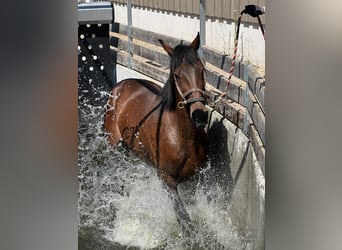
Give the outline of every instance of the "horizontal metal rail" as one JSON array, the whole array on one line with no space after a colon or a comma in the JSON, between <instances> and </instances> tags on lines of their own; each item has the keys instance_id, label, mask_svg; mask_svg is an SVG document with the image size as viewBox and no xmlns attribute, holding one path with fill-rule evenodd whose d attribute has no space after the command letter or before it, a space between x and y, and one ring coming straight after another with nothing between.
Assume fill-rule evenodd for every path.
<instances>
[{"instance_id":1,"label":"horizontal metal rail","mask_svg":"<svg viewBox=\"0 0 342 250\"><path fill-rule=\"evenodd\" d=\"M79 3L78 6L78 23L81 24L100 24L113 23L114 19L114 8L112 3L110 2L92 2L90 3Z\"/></svg>"}]
</instances>

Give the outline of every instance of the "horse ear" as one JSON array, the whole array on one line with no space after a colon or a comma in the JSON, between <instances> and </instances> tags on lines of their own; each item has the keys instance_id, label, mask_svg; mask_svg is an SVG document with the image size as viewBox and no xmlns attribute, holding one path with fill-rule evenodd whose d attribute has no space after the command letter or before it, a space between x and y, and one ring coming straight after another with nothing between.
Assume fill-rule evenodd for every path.
<instances>
[{"instance_id":1,"label":"horse ear","mask_svg":"<svg viewBox=\"0 0 342 250\"><path fill-rule=\"evenodd\" d=\"M192 41L192 42L190 46L196 51L198 50L200 43L200 35L198 31L196 38Z\"/></svg>"},{"instance_id":2,"label":"horse ear","mask_svg":"<svg viewBox=\"0 0 342 250\"><path fill-rule=\"evenodd\" d=\"M168 54L170 56L174 55L173 54L173 51L174 49L165 43L164 42L163 40L159 39L158 40L164 49Z\"/></svg>"}]
</instances>

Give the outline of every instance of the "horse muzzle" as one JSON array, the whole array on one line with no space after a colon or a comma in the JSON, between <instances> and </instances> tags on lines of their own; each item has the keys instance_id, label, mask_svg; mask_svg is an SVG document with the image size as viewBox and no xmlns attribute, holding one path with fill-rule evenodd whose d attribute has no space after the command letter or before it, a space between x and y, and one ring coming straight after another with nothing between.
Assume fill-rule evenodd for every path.
<instances>
[{"instance_id":1,"label":"horse muzzle","mask_svg":"<svg viewBox=\"0 0 342 250\"><path fill-rule=\"evenodd\" d=\"M191 114L191 118L194 123L194 124L196 127L197 128L203 128L207 125L208 121L208 112L201 109L195 109Z\"/></svg>"}]
</instances>

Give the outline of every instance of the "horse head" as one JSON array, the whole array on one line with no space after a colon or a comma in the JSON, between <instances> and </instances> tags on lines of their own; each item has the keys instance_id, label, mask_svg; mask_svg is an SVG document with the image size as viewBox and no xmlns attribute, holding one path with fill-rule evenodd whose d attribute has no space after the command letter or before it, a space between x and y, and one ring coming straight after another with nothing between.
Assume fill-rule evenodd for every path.
<instances>
[{"instance_id":1,"label":"horse head","mask_svg":"<svg viewBox=\"0 0 342 250\"><path fill-rule=\"evenodd\" d=\"M205 86L204 73L204 66L199 58L197 52L200 42L199 32L190 45L179 45L173 48L168 45L161 40L159 41L164 49L171 58L170 75L168 82L178 93L178 98L173 98L176 100L176 106L178 109L182 109L186 108L188 110L190 117L197 128L201 128L205 127L208 121L208 113L205 106L206 100L204 97Z\"/></svg>"}]
</instances>

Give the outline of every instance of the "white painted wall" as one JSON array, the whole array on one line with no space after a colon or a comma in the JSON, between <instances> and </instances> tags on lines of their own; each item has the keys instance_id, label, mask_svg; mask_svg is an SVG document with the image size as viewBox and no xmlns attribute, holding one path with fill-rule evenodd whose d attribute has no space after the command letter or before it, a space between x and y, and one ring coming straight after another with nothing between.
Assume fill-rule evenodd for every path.
<instances>
[{"instance_id":1,"label":"white painted wall","mask_svg":"<svg viewBox=\"0 0 342 250\"><path fill-rule=\"evenodd\" d=\"M200 22L198 18L190 17L191 16L178 15L157 11L148 10L134 7L132 10L132 23L133 27L139 28L185 40L188 41L192 41L200 29ZM263 67L265 66L265 42L261 30L251 26L247 27L241 24L240 29L240 34L238 52L238 58L246 62ZM214 20L208 19L206 22L206 45L228 55L233 55L235 32L235 23L231 23L224 21ZM126 6L115 4L115 22L121 23L127 25L127 11Z\"/></svg>"}]
</instances>

